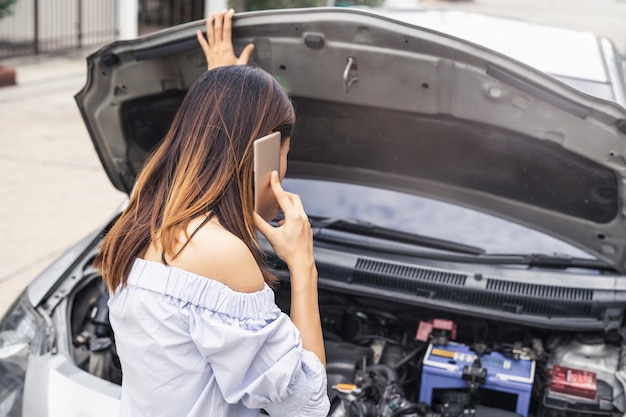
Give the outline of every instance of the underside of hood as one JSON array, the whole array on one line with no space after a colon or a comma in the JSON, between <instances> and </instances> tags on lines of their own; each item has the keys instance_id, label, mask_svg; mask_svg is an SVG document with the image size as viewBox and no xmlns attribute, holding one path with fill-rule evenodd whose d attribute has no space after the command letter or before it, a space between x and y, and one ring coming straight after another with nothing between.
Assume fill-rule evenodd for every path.
<instances>
[{"instance_id":1,"label":"underside of hood","mask_svg":"<svg viewBox=\"0 0 626 417\"><path fill-rule=\"evenodd\" d=\"M614 265L619 272L626 272L626 234L624 198L626 111L615 103L592 98L530 67L482 47L443 34L360 11L344 9L291 9L237 14L234 24L234 41L237 54L250 41L256 45L250 62L271 72L292 97L298 117L289 158L288 176L323 179L376 186L422 195L490 213L556 236ZM205 27L201 20L136 40L114 43L89 56L87 84L75 97L104 167L115 187L128 193L145 158L164 135L187 89L207 66L194 32Z\"/></svg>"}]
</instances>

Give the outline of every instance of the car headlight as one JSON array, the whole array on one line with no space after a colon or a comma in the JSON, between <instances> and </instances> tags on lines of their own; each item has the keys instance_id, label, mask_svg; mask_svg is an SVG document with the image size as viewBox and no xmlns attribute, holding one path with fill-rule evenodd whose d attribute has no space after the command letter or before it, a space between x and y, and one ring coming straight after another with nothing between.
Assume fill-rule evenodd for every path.
<instances>
[{"instance_id":1,"label":"car headlight","mask_svg":"<svg viewBox=\"0 0 626 417\"><path fill-rule=\"evenodd\" d=\"M26 295L22 295L0 323L0 417L16 417L21 416L25 376L30 355L41 355L44 350L46 338L46 324L42 317L30 304Z\"/></svg>"}]
</instances>

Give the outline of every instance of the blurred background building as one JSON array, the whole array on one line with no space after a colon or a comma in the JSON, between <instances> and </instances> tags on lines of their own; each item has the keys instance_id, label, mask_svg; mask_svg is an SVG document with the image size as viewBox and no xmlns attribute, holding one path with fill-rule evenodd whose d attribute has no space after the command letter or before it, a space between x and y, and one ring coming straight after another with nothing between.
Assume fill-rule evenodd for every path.
<instances>
[{"instance_id":1,"label":"blurred background building","mask_svg":"<svg viewBox=\"0 0 626 417\"><path fill-rule=\"evenodd\" d=\"M201 19L211 12L233 7L237 11L244 11L290 7L336 6L369 5L379 6L384 4L384 0L0 0L0 59L17 56L59 52L88 47L96 47L117 39L129 39L177 24Z\"/></svg>"}]
</instances>

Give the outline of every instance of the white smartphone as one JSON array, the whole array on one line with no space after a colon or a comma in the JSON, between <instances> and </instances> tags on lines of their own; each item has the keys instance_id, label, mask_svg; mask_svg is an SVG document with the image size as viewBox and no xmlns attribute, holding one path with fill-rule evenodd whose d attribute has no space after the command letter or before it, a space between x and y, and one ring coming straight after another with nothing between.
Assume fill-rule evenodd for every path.
<instances>
[{"instance_id":1,"label":"white smartphone","mask_svg":"<svg viewBox=\"0 0 626 417\"><path fill-rule=\"evenodd\" d=\"M271 172L274 171L280 172L280 156L281 132L274 132L268 135L254 141L253 145L254 165L254 203L256 212L268 222L277 216L279 207L270 185Z\"/></svg>"}]
</instances>

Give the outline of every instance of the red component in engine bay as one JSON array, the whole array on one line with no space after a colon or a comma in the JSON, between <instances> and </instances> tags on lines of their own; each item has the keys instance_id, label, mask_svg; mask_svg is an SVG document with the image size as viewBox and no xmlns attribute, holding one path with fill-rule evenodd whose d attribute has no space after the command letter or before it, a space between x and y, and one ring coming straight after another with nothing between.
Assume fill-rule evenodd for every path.
<instances>
[{"instance_id":1,"label":"red component in engine bay","mask_svg":"<svg viewBox=\"0 0 626 417\"><path fill-rule=\"evenodd\" d=\"M448 332L450 336L450 340L455 340L457 335L457 331L456 324L454 321L442 319L434 319L430 321L420 321L417 332L416 336L416 340L424 342L430 342L430 335L435 331L443 331Z\"/></svg>"},{"instance_id":2,"label":"red component in engine bay","mask_svg":"<svg viewBox=\"0 0 626 417\"><path fill-rule=\"evenodd\" d=\"M553 392L558 392L584 398L595 399L597 390L596 372L593 372L554 365L551 372L552 378L550 388Z\"/></svg>"}]
</instances>

